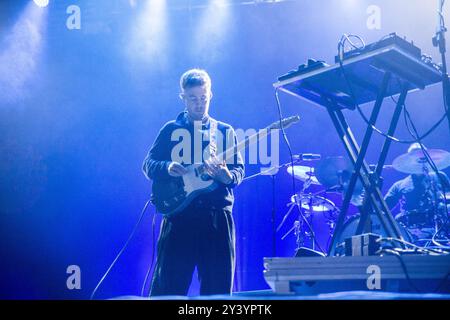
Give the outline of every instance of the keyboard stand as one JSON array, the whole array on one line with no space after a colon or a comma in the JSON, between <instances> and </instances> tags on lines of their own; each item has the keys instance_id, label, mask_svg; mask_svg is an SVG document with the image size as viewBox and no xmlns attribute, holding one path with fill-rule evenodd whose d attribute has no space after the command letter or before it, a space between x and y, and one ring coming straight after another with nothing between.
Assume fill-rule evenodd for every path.
<instances>
[{"instance_id":1,"label":"keyboard stand","mask_svg":"<svg viewBox=\"0 0 450 320\"><path fill-rule=\"evenodd\" d=\"M394 44L344 60L342 64L328 66L299 74L294 74L290 77L274 83L274 88L325 107L352 163L354 168L343 202L340 213L337 219L336 226L328 251L328 255L335 255L336 242L341 233L356 183L359 179L364 187L365 195L363 204L359 207L361 218L355 234L370 232L370 212L376 214L379 219L387 237L392 237L404 240L398 225L386 203L380 189L380 179L382 172L391 143L390 139L386 137L375 169L373 173L364 159L368 150L374 129L384 98L399 94L398 99L387 134L393 136L397 126L407 94L411 90L423 89L427 86L441 81L442 77L439 70L423 62L417 57ZM361 146L359 146L349 125L341 109L356 109L356 104L360 105L374 101L374 106L372 110ZM345 76L353 88L348 87Z\"/></svg>"}]
</instances>

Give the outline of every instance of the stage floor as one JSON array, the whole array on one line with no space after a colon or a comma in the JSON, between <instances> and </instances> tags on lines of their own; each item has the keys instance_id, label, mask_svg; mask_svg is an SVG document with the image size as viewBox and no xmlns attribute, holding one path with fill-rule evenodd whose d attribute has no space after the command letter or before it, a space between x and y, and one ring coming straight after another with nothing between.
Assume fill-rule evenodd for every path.
<instances>
[{"instance_id":1,"label":"stage floor","mask_svg":"<svg viewBox=\"0 0 450 320\"><path fill-rule=\"evenodd\" d=\"M270 290L257 291L237 292L232 295L194 296L166 296L146 298L138 296L122 296L114 298L113 300L450 300L450 294L416 293L401 293L391 292L369 291L351 291L301 296L303 295L285 295L275 294Z\"/></svg>"}]
</instances>

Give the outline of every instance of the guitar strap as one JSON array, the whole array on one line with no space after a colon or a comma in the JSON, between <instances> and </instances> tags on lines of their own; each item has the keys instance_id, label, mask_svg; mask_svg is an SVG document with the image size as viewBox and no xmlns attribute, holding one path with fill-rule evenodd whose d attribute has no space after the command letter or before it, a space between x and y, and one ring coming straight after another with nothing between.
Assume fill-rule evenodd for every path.
<instances>
[{"instance_id":1,"label":"guitar strap","mask_svg":"<svg viewBox=\"0 0 450 320\"><path fill-rule=\"evenodd\" d=\"M217 128L218 122L214 119L210 118L209 142L209 145L210 157L216 156L217 152ZM213 214L213 226L216 230L218 227L218 220L217 214Z\"/></svg>"},{"instance_id":2,"label":"guitar strap","mask_svg":"<svg viewBox=\"0 0 450 320\"><path fill-rule=\"evenodd\" d=\"M216 156L217 150L217 126L218 124L216 120L211 118L210 119L210 126L209 135L210 139L209 144L209 152L211 157Z\"/></svg>"}]
</instances>

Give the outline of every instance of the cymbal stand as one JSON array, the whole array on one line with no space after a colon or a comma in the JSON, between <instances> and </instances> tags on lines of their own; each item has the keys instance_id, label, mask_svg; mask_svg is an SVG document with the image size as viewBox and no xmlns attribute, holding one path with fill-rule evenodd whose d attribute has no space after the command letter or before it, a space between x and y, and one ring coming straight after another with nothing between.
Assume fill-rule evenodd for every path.
<instances>
[{"instance_id":1,"label":"cymbal stand","mask_svg":"<svg viewBox=\"0 0 450 320\"><path fill-rule=\"evenodd\" d=\"M439 232L440 227L439 222L440 224L440 212L439 208L440 202L439 200L440 198L438 194L438 189L436 185L436 181L430 176L429 169L425 164L423 167L423 173L425 177L428 181L429 185L427 184L429 194L431 199L431 204L433 212L433 216L434 230L435 233ZM433 242L432 241L425 243L425 247L426 247ZM441 197L445 197L444 193Z\"/></svg>"},{"instance_id":2,"label":"cymbal stand","mask_svg":"<svg viewBox=\"0 0 450 320\"><path fill-rule=\"evenodd\" d=\"M277 166L268 168L250 176L244 178L243 181L246 181L255 178L259 176L270 176L272 183L271 182L272 188L272 205L271 214L272 234L272 256L276 256L276 232L279 231L275 229L276 207L276 196L275 198L276 192L276 176L280 168L282 168L291 165L291 162L290 162Z\"/></svg>"},{"instance_id":3,"label":"cymbal stand","mask_svg":"<svg viewBox=\"0 0 450 320\"><path fill-rule=\"evenodd\" d=\"M299 216L298 215L299 219L294 222L294 226L280 239L284 240L293 230L296 237L296 242L297 246L296 251L301 247L304 246L305 240L305 235L311 239L311 246L314 251L317 244L318 249L324 253L325 253L317 241L316 236L311 224L308 219L313 211L312 208L312 202L309 203L309 210L306 210L302 207L302 203L301 200L306 190L311 184L312 180L311 175L304 183L302 190L300 194L296 194L291 197L291 202L287 205L289 208L282 221L276 230L279 231L286 220L293 210L295 208L297 208ZM305 211L309 212L308 218L305 214ZM306 228L304 227L306 224Z\"/></svg>"}]
</instances>

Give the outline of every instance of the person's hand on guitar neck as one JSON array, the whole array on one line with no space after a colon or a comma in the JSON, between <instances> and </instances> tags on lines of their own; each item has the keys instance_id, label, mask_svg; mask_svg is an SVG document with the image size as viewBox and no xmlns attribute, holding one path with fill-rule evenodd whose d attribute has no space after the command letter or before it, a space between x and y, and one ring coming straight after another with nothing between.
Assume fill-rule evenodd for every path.
<instances>
[{"instance_id":1,"label":"person's hand on guitar neck","mask_svg":"<svg viewBox=\"0 0 450 320\"><path fill-rule=\"evenodd\" d=\"M206 171L213 179L227 185L228 184L230 184L233 180L231 173L227 167L224 159L222 162L216 157L214 156L204 162Z\"/></svg>"},{"instance_id":2,"label":"person's hand on guitar neck","mask_svg":"<svg viewBox=\"0 0 450 320\"><path fill-rule=\"evenodd\" d=\"M177 162L171 162L168 167L168 172L170 176L175 177L179 177L187 173L188 171L184 166Z\"/></svg>"}]
</instances>

